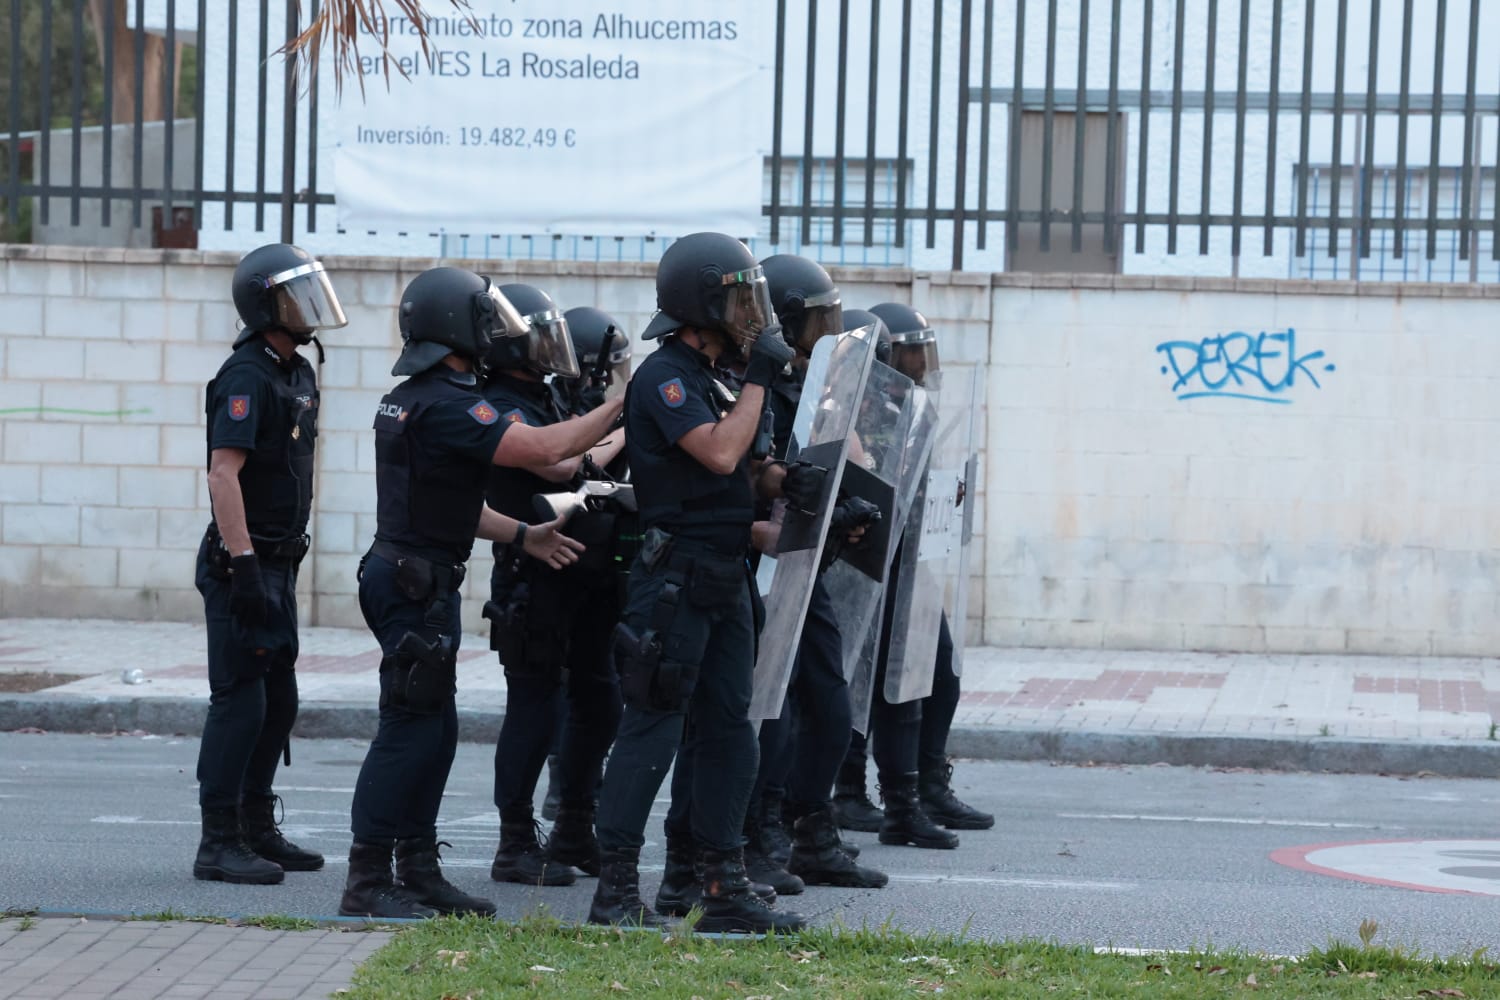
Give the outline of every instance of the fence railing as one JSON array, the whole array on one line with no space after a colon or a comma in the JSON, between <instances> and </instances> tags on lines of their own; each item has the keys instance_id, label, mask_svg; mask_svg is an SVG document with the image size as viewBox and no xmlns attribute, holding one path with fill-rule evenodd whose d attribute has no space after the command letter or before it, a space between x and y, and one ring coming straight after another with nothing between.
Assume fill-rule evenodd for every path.
<instances>
[{"instance_id":1,"label":"fence railing","mask_svg":"<svg viewBox=\"0 0 1500 1000\"><path fill-rule=\"evenodd\" d=\"M987 269L1148 270L1174 258L1220 257L1234 269L1354 277L1425 270L1391 265L1415 254L1428 262L1451 259L1450 280L1500 280L1500 198L1500 10L1482 0L1192 0L776 0L773 126L767 141L764 226L750 238L848 263L910 264L914 259ZM80 0L78 0L12 0L0 30L11 71L0 104L0 185L8 239L59 238L59 226L73 227L83 242L154 220L153 242L190 241L197 230L280 227L283 237L333 228L326 133L333 110L326 80L299 83L277 50L319 6L268 0ZM660 240L441 232L441 247L507 255L640 259ZM256 30L225 32L226 46L208 45L211 18L238 25L251 16ZM146 122L183 119L193 127L148 129ZM245 66L255 67L253 87L243 87Z\"/></svg>"}]
</instances>

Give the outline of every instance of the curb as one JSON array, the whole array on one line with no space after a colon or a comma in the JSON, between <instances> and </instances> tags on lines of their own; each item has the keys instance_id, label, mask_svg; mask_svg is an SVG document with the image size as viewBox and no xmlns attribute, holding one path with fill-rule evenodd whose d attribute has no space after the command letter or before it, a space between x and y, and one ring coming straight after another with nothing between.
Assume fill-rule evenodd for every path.
<instances>
[{"instance_id":1,"label":"curb","mask_svg":"<svg viewBox=\"0 0 1500 1000\"><path fill-rule=\"evenodd\" d=\"M1073 764L1167 765L1362 774L1487 778L1500 776L1500 741L1446 742L1319 737L1095 732L955 726L948 742L954 757L984 760L1039 761ZM27 729L66 733L105 733L137 731L188 736L201 736L207 703L200 699L170 698L83 698L33 694L0 695L0 732ZM302 702L293 735L309 739L372 739L378 724L378 709L325 702ZM502 712L459 708L459 739L465 742L495 743L504 716Z\"/></svg>"}]
</instances>

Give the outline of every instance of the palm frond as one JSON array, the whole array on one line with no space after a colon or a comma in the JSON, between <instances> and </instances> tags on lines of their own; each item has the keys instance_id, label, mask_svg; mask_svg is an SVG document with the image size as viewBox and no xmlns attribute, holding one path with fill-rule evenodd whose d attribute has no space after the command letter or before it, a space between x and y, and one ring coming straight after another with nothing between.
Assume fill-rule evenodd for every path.
<instances>
[{"instance_id":1,"label":"palm frond","mask_svg":"<svg viewBox=\"0 0 1500 1000\"><path fill-rule=\"evenodd\" d=\"M364 92L363 75L360 71L360 39L363 32L378 41L381 54L388 52L391 17L404 18L412 23L424 57L429 55L426 19L431 15L424 9L423 0L389 0L396 12L387 14L387 0L321 0L308 27L278 50L278 54L297 60L298 71L309 84L316 79L325 45L331 54L336 93L341 96L345 76L352 74L358 82L362 96ZM447 0L454 10L469 17L475 29L479 27L471 12L470 0ZM393 61L387 58L383 65L387 87ZM300 24L303 0L295 0ZM397 64L396 71L405 77L407 73Z\"/></svg>"}]
</instances>

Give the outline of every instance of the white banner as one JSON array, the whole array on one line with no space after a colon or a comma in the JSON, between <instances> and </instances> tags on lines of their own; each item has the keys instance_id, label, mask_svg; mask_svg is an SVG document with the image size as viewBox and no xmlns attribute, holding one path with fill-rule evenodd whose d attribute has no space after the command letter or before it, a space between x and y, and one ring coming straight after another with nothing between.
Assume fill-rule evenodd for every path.
<instances>
[{"instance_id":1,"label":"white banner","mask_svg":"<svg viewBox=\"0 0 1500 1000\"><path fill-rule=\"evenodd\" d=\"M718 0L473 0L467 17L442 0L429 0L427 55L406 18L389 18L389 57L376 55L378 40L361 27L363 104L357 83L346 80L340 113L334 185L340 224L343 228L616 236L677 235L708 229L748 237L760 228L764 155L771 135L775 14L770 5Z\"/></svg>"}]
</instances>

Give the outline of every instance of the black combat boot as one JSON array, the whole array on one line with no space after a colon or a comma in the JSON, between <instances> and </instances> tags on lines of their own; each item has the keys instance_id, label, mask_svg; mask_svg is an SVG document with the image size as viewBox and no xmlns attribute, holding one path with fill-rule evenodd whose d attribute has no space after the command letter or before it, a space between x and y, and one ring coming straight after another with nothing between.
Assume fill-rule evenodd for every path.
<instances>
[{"instance_id":1,"label":"black combat boot","mask_svg":"<svg viewBox=\"0 0 1500 1000\"><path fill-rule=\"evenodd\" d=\"M806 926L806 919L796 912L775 910L751 891L742 851L737 849L733 851L704 851L703 889L701 903L702 915L695 929L705 933L745 933L794 932Z\"/></svg>"},{"instance_id":2,"label":"black combat boot","mask_svg":"<svg viewBox=\"0 0 1500 1000\"><path fill-rule=\"evenodd\" d=\"M212 809L205 807L202 811L202 831L200 844L193 866L195 879L245 884L278 884L284 880L284 870L280 865L259 855L245 842L236 809Z\"/></svg>"},{"instance_id":3,"label":"black combat boot","mask_svg":"<svg viewBox=\"0 0 1500 1000\"><path fill-rule=\"evenodd\" d=\"M856 888L880 888L888 884L888 877L885 873L861 866L841 847L837 825L830 807L825 807L806 814L796 821L794 828L793 847L788 869L809 885L823 885Z\"/></svg>"},{"instance_id":4,"label":"black combat boot","mask_svg":"<svg viewBox=\"0 0 1500 1000\"><path fill-rule=\"evenodd\" d=\"M318 871L324 866L324 858L321 854L301 848L284 837L275 818L276 807L281 803L279 796L246 797L241 805L240 816L246 842L257 855L277 864L285 871Z\"/></svg>"},{"instance_id":5,"label":"black combat boot","mask_svg":"<svg viewBox=\"0 0 1500 1000\"><path fill-rule=\"evenodd\" d=\"M563 886L573 884L577 878L569 865L549 861L546 849L541 843L539 825L528 818L523 822L509 822L502 820L500 841L489 876L494 880L541 886Z\"/></svg>"},{"instance_id":6,"label":"black combat boot","mask_svg":"<svg viewBox=\"0 0 1500 1000\"><path fill-rule=\"evenodd\" d=\"M665 921L648 907L640 897L638 869L639 848L622 848L617 850L600 852L601 871L587 919L594 924L658 927L665 926Z\"/></svg>"},{"instance_id":7,"label":"black combat boot","mask_svg":"<svg viewBox=\"0 0 1500 1000\"><path fill-rule=\"evenodd\" d=\"M920 806L916 774L911 772L883 781L880 790L885 809L884 818L878 837L881 844L903 845L910 844L920 848L939 849L955 849L959 842L958 836L934 824Z\"/></svg>"},{"instance_id":8,"label":"black combat boot","mask_svg":"<svg viewBox=\"0 0 1500 1000\"><path fill-rule=\"evenodd\" d=\"M852 764L847 757L840 768L834 789L833 806L835 816L840 827L861 832L879 832L885 814L867 797L865 759L862 755Z\"/></svg>"},{"instance_id":9,"label":"black combat boot","mask_svg":"<svg viewBox=\"0 0 1500 1000\"><path fill-rule=\"evenodd\" d=\"M673 916L686 916L690 909L701 902L703 862L694 842L689 838L679 838L669 835L667 839L667 857L662 880L655 899L657 913ZM751 881L751 892L768 905L774 904L778 895L772 886L758 881Z\"/></svg>"},{"instance_id":10,"label":"black combat boot","mask_svg":"<svg viewBox=\"0 0 1500 1000\"><path fill-rule=\"evenodd\" d=\"M437 842L434 837L397 839L395 846L395 871L399 886L423 905L445 915L476 915L489 917L496 915L496 905L489 900L465 893L447 881L441 870L439 847L452 845Z\"/></svg>"},{"instance_id":11,"label":"black combat boot","mask_svg":"<svg viewBox=\"0 0 1500 1000\"><path fill-rule=\"evenodd\" d=\"M783 810L783 798L780 792L766 790L761 800L759 820L769 855L784 868L791 852L790 818L785 816Z\"/></svg>"},{"instance_id":12,"label":"black combat boot","mask_svg":"<svg viewBox=\"0 0 1500 1000\"><path fill-rule=\"evenodd\" d=\"M591 805L586 807L564 806L558 810L553 828L547 844L547 856L550 861L557 864L574 867L591 876L598 876L600 870L599 849L594 830L595 812Z\"/></svg>"},{"instance_id":13,"label":"black combat boot","mask_svg":"<svg viewBox=\"0 0 1500 1000\"><path fill-rule=\"evenodd\" d=\"M922 808L934 822L953 830L987 830L993 828L995 821L994 816L974 808L960 800L952 790L951 783L953 767L950 761L940 766L923 770L919 778L919 792Z\"/></svg>"},{"instance_id":14,"label":"black combat boot","mask_svg":"<svg viewBox=\"0 0 1500 1000\"><path fill-rule=\"evenodd\" d=\"M420 902L406 890L395 885L391 869L393 842L376 843L355 841L351 846L346 884L338 912L345 916L361 916L385 919L420 919L438 916L436 910Z\"/></svg>"},{"instance_id":15,"label":"black combat boot","mask_svg":"<svg viewBox=\"0 0 1500 1000\"><path fill-rule=\"evenodd\" d=\"M556 753L547 755L547 773L548 783L541 814L543 820L549 821L555 821L561 806L560 785L558 778L558 765L559 757Z\"/></svg>"},{"instance_id":16,"label":"black combat boot","mask_svg":"<svg viewBox=\"0 0 1500 1000\"><path fill-rule=\"evenodd\" d=\"M679 917L685 916L692 907L698 904L701 893L696 846L690 838L681 838L668 835L665 865L661 882L655 898L655 909L662 914Z\"/></svg>"},{"instance_id":17,"label":"black combat boot","mask_svg":"<svg viewBox=\"0 0 1500 1000\"><path fill-rule=\"evenodd\" d=\"M796 895L804 892L804 883L802 879L786 870L785 863L775 857L775 838L763 821L764 813L755 809L753 805L747 812L743 830L746 840L744 851L744 861L749 878L772 887L778 896ZM776 826L780 826L778 807Z\"/></svg>"}]
</instances>

